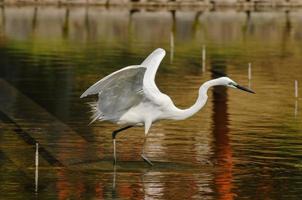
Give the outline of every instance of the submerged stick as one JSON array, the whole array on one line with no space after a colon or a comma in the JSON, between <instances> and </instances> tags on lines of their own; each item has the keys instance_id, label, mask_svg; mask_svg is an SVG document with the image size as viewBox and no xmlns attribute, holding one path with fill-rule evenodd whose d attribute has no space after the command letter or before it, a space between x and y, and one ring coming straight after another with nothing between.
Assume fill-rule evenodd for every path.
<instances>
[{"instance_id":1,"label":"submerged stick","mask_svg":"<svg viewBox=\"0 0 302 200\"><path fill-rule=\"evenodd\" d=\"M40 144L36 143L36 147L35 158L35 192L38 192L38 175L39 159L39 145Z\"/></svg>"},{"instance_id":2,"label":"submerged stick","mask_svg":"<svg viewBox=\"0 0 302 200\"><path fill-rule=\"evenodd\" d=\"M298 112L298 102L299 101L295 100L295 109L294 113L295 117L297 116Z\"/></svg>"}]
</instances>

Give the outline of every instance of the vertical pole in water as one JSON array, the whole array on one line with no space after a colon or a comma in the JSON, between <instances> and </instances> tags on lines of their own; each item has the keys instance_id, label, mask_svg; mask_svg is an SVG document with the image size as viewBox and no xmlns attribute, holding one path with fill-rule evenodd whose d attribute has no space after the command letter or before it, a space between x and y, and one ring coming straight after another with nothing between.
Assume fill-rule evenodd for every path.
<instances>
[{"instance_id":1,"label":"vertical pole in water","mask_svg":"<svg viewBox=\"0 0 302 200\"><path fill-rule=\"evenodd\" d=\"M202 72L205 72L206 68L206 49L205 45L203 45L202 52Z\"/></svg>"},{"instance_id":2,"label":"vertical pole in water","mask_svg":"<svg viewBox=\"0 0 302 200\"><path fill-rule=\"evenodd\" d=\"M37 194L38 190L38 175L39 159L39 145L40 144L36 143L36 147L35 158L35 191Z\"/></svg>"},{"instance_id":3,"label":"vertical pole in water","mask_svg":"<svg viewBox=\"0 0 302 200\"><path fill-rule=\"evenodd\" d=\"M251 76L252 71L251 73L252 70L251 67L252 69L251 63L248 63L248 87L251 88L251 82L252 74Z\"/></svg>"},{"instance_id":4,"label":"vertical pole in water","mask_svg":"<svg viewBox=\"0 0 302 200\"><path fill-rule=\"evenodd\" d=\"M295 80L295 97L298 98L298 82L299 81Z\"/></svg>"},{"instance_id":5,"label":"vertical pole in water","mask_svg":"<svg viewBox=\"0 0 302 200\"><path fill-rule=\"evenodd\" d=\"M250 82L251 79L251 75L252 77L251 72L251 63L248 63L248 79Z\"/></svg>"},{"instance_id":6,"label":"vertical pole in water","mask_svg":"<svg viewBox=\"0 0 302 200\"><path fill-rule=\"evenodd\" d=\"M174 35L172 31L171 30L170 39L170 63L174 62L173 61L174 53Z\"/></svg>"},{"instance_id":7,"label":"vertical pole in water","mask_svg":"<svg viewBox=\"0 0 302 200\"><path fill-rule=\"evenodd\" d=\"M297 116L298 110L298 80L295 80L295 99L296 97L295 104L295 118Z\"/></svg>"}]
</instances>

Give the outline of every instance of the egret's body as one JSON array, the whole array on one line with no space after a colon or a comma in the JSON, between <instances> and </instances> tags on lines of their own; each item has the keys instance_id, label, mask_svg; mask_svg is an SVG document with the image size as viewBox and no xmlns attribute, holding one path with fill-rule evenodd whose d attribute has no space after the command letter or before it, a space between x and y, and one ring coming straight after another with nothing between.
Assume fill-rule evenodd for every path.
<instances>
[{"instance_id":1,"label":"egret's body","mask_svg":"<svg viewBox=\"0 0 302 200\"><path fill-rule=\"evenodd\" d=\"M180 109L176 107L170 97L160 91L155 84L155 75L161 61L165 55L165 51L162 49L157 49L145 59L141 65L137 65L126 67L109 75L97 82L85 91L81 96L81 98L94 94L98 94L99 100L91 104L94 113L92 123L96 120L104 121L105 120L113 122L124 126L122 128L113 132L114 156L116 162L115 137L117 133L133 126L145 126L145 141L152 123L162 119L183 120L193 115L201 109L205 104L208 97L207 92L210 87L218 85L222 85L241 89L252 93L252 91L242 87L227 77L223 77L205 82L199 89L199 94L195 103L189 109ZM152 164L144 154L143 150L142 158L150 164Z\"/></svg>"}]
</instances>

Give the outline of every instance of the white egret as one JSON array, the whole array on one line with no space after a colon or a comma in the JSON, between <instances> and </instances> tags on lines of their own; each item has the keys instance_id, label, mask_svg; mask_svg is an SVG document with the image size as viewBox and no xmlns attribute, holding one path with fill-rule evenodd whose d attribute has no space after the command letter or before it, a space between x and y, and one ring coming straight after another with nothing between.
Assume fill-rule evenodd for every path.
<instances>
[{"instance_id":1,"label":"white egret","mask_svg":"<svg viewBox=\"0 0 302 200\"><path fill-rule=\"evenodd\" d=\"M145 130L145 137L141 156L148 164L152 165L152 163L144 154L144 148L146 141L148 132L152 124L157 121L164 119L179 120L185 119L193 115L201 109L205 104L208 98L207 93L209 87L221 85L229 87L236 88L252 93L254 92L239 85L228 77L222 77L208 81L201 85L198 97L194 105L187 109L180 109L175 106L170 97L160 91L155 84L155 76L160 63L165 55L165 50L159 48L154 51L139 65L128 66L117 71L105 77L94 84L85 91L81 96L81 98L85 97L89 95L98 94L98 101L91 103L93 114L91 123L97 120L102 121L107 120L123 126L120 129L113 131L112 135L113 143L113 149L114 163L116 163L116 135L120 132L134 126L144 126Z\"/></svg>"}]
</instances>

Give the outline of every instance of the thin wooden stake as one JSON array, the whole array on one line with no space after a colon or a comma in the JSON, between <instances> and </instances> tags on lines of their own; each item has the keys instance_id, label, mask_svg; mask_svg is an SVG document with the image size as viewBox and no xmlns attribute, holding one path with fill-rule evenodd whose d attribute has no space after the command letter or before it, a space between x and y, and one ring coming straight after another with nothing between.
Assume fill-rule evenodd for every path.
<instances>
[{"instance_id":1,"label":"thin wooden stake","mask_svg":"<svg viewBox=\"0 0 302 200\"><path fill-rule=\"evenodd\" d=\"M206 68L206 49L205 45L203 45L202 52L202 71L205 72Z\"/></svg>"},{"instance_id":2,"label":"thin wooden stake","mask_svg":"<svg viewBox=\"0 0 302 200\"><path fill-rule=\"evenodd\" d=\"M250 81L252 77L252 73L251 75L252 71L251 73L252 69L251 63L248 63L248 78Z\"/></svg>"},{"instance_id":3,"label":"thin wooden stake","mask_svg":"<svg viewBox=\"0 0 302 200\"><path fill-rule=\"evenodd\" d=\"M299 81L295 80L295 97L298 98L298 82Z\"/></svg>"},{"instance_id":4,"label":"thin wooden stake","mask_svg":"<svg viewBox=\"0 0 302 200\"><path fill-rule=\"evenodd\" d=\"M38 175L39 159L39 145L40 144L36 143L36 147L35 158L35 191L37 194L38 190Z\"/></svg>"},{"instance_id":5,"label":"thin wooden stake","mask_svg":"<svg viewBox=\"0 0 302 200\"><path fill-rule=\"evenodd\" d=\"M170 63L173 63L174 53L174 35L172 31L170 34Z\"/></svg>"}]
</instances>

